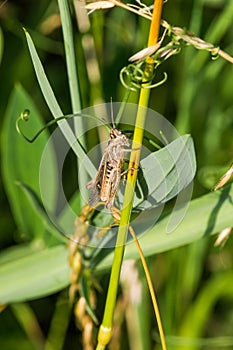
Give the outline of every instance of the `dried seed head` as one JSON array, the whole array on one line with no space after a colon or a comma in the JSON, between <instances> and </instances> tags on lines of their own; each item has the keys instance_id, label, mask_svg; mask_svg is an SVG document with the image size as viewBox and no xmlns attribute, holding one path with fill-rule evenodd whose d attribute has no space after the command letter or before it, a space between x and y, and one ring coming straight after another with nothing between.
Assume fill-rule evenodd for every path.
<instances>
[{"instance_id":1,"label":"dried seed head","mask_svg":"<svg viewBox=\"0 0 233 350\"><path fill-rule=\"evenodd\" d=\"M114 7L115 5L113 2L109 1L96 1L98 2L93 2L86 5L85 8L89 10L91 10L106 9Z\"/></svg>"},{"instance_id":2,"label":"dried seed head","mask_svg":"<svg viewBox=\"0 0 233 350\"><path fill-rule=\"evenodd\" d=\"M220 232L214 244L215 247L219 246L223 247L228 239L231 233L232 229L233 228L229 227L227 228L226 228Z\"/></svg>"},{"instance_id":3,"label":"dried seed head","mask_svg":"<svg viewBox=\"0 0 233 350\"><path fill-rule=\"evenodd\" d=\"M223 176L214 188L214 192L215 191L222 187L230 180L233 175L233 163L230 168Z\"/></svg>"},{"instance_id":4,"label":"dried seed head","mask_svg":"<svg viewBox=\"0 0 233 350\"><path fill-rule=\"evenodd\" d=\"M160 43L156 43L158 44L153 45L139 51L128 59L129 62L133 62L143 60L148 57L152 55L157 51L160 46Z\"/></svg>"}]
</instances>

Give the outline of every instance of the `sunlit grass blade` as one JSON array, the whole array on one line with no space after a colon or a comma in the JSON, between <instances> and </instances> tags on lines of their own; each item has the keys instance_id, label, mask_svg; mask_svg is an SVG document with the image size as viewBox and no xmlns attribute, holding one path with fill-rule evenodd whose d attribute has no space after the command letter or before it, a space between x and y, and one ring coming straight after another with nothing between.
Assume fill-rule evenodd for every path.
<instances>
[{"instance_id":1,"label":"sunlit grass blade","mask_svg":"<svg viewBox=\"0 0 233 350\"><path fill-rule=\"evenodd\" d=\"M158 326L161 341L162 349L167 349L166 344L164 332L162 323L158 304L157 300L152 281L148 267L145 257L135 233L131 226L129 226L129 230L134 240L134 242L138 250L143 267L148 285L155 314Z\"/></svg>"}]
</instances>

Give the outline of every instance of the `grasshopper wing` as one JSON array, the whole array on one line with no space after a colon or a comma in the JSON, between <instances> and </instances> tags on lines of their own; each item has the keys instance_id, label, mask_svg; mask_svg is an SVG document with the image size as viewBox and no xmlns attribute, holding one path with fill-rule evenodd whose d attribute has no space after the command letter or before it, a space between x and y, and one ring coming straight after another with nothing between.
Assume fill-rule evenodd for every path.
<instances>
[{"instance_id":1,"label":"grasshopper wing","mask_svg":"<svg viewBox=\"0 0 233 350\"><path fill-rule=\"evenodd\" d=\"M87 188L91 190L91 193L89 198L88 203L91 207L95 207L98 203L100 200L100 194L102 186L104 172L106 161L106 155L103 155L97 174L95 178L87 183L86 186Z\"/></svg>"}]
</instances>

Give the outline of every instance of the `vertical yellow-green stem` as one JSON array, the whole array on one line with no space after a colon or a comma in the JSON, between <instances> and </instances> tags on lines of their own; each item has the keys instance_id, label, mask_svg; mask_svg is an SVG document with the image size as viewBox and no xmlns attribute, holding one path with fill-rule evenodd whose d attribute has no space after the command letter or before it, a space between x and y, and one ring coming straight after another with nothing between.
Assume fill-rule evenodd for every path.
<instances>
[{"instance_id":1,"label":"vertical yellow-green stem","mask_svg":"<svg viewBox=\"0 0 233 350\"><path fill-rule=\"evenodd\" d=\"M131 170L128 173L126 186L122 211L115 250L109 285L103 320L99 330L97 350L103 350L109 342L111 340L113 316L116 302L116 297L118 288L120 272L124 253L124 249L127 236L133 202L134 193L137 175L137 171ZM148 104L150 93L150 88L144 89L143 86L140 92L138 112L137 113L132 148L136 150L131 153L129 169L134 169L138 167L140 156L140 150L139 148L142 143L144 126L146 117L146 108ZM160 22L163 0L156 0L154 3L154 8L148 41L148 46L155 44L158 40ZM147 60L145 70L145 85L150 85L153 69L153 60L149 57Z\"/></svg>"}]
</instances>

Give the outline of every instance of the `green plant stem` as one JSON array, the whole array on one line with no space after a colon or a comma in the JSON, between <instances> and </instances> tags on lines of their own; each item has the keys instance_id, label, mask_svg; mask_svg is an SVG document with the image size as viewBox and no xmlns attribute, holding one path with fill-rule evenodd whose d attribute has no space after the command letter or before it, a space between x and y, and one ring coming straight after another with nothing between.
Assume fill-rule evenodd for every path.
<instances>
[{"instance_id":1,"label":"green plant stem","mask_svg":"<svg viewBox=\"0 0 233 350\"><path fill-rule=\"evenodd\" d=\"M70 16L68 1L58 0L59 7L61 16L62 28L64 41L66 60L69 87L70 91L71 100L72 108L72 112L75 113L79 112L81 109L80 91L77 76L77 70L75 57L74 42L72 28L72 24ZM79 137L79 141L84 148L85 146L85 140L83 136L84 132L83 122L81 118L74 118L74 125L76 133L82 136ZM87 191L86 184L88 181L87 173L84 170L79 173L79 185L83 192ZM86 204L83 201L82 205ZM86 197L84 194L84 198Z\"/></svg>"},{"instance_id":2,"label":"green plant stem","mask_svg":"<svg viewBox=\"0 0 233 350\"><path fill-rule=\"evenodd\" d=\"M51 350L55 349L57 350L61 350L64 348L64 344L69 323L70 317L72 310L69 304L65 298L65 292L62 292L59 296L57 301L51 322L49 330L44 347L44 350Z\"/></svg>"},{"instance_id":3,"label":"green plant stem","mask_svg":"<svg viewBox=\"0 0 233 350\"><path fill-rule=\"evenodd\" d=\"M17 321L20 325L22 329L26 334L30 342L33 349L38 350L43 348L45 340L41 329L35 314L30 306L26 303L15 303L10 306L11 310Z\"/></svg>"},{"instance_id":4,"label":"green plant stem","mask_svg":"<svg viewBox=\"0 0 233 350\"><path fill-rule=\"evenodd\" d=\"M61 16L62 27L64 42L65 51L67 67L68 79L71 97L72 109L73 113L79 112L81 108L81 104L80 97L79 86L77 78L77 71L75 58L75 54L73 38L72 25L70 17L68 2L62 0L58 0L59 7Z\"/></svg>"},{"instance_id":5,"label":"green plant stem","mask_svg":"<svg viewBox=\"0 0 233 350\"><path fill-rule=\"evenodd\" d=\"M111 338L113 318L119 281L120 272L124 254L125 244L127 236L133 202L135 185L136 185L137 171L129 170L124 197L123 206L115 249L107 297L103 321L99 330L97 350L103 350L109 342ZM135 128L132 147L136 151L132 151L129 164L129 169L138 169L138 167L140 156L140 147L142 143L144 126L146 117L146 108L148 104L150 93L150 89L144 89L142 88L140 92L139 102L139 106L136 118ZM148 42L148 46L155 44L157 42L160 25L162 6L163 2L159 0L154 1L154 10L150 30ZM144 71L145 75L146 85L150 85L150 81L153 73L153 60L149 57Z\"/></svg>"}]
</instances>

